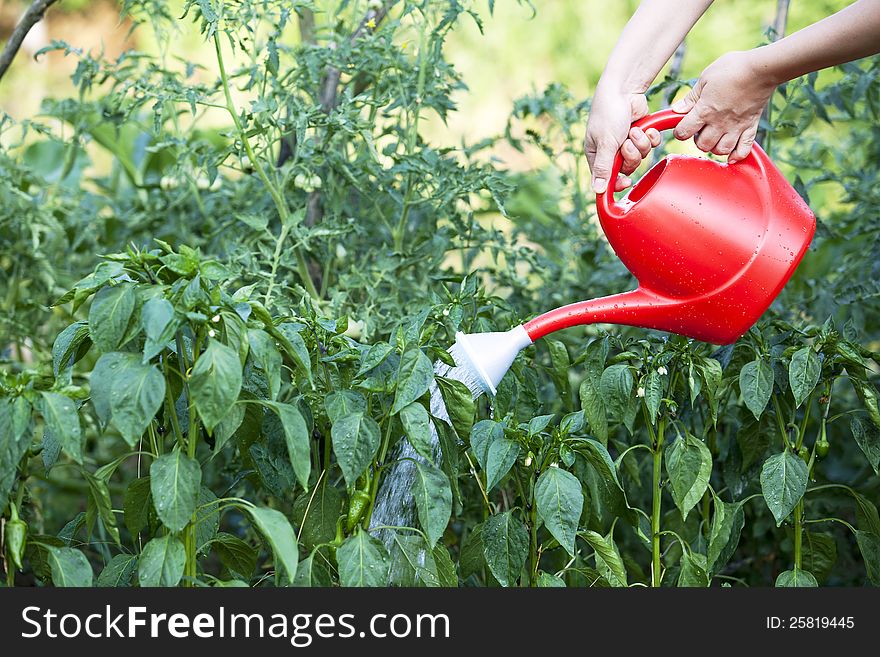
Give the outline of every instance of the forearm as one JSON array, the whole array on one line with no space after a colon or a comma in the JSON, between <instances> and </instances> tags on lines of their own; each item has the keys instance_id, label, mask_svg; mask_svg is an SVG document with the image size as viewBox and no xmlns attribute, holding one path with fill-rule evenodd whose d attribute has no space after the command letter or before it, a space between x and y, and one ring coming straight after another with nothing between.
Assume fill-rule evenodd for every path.
<instances>
[{"instance_id":1,"label":"forearm","mask_svg":"<svg viewBox=\"0 0 880 657\"><path fill-rule=\"evenodd\" d=\"M609 59L599 84L606 87L610 86L631 93L644 93L669 59L688 32L711 4L713 0L644 0L625 27Z\"/></svg>"},{"instance_id":2,"label":"forearm","mask_svg":"<svg viewBox=\"0 0 880 657\"><path fill-rule=\"evenodd\" d=\"M880 52L880 0L859 0L846 8L810 26L774 43L752 50L756 70L776 85L811 72L871 55Z\"/></svg>"}]
</instances>

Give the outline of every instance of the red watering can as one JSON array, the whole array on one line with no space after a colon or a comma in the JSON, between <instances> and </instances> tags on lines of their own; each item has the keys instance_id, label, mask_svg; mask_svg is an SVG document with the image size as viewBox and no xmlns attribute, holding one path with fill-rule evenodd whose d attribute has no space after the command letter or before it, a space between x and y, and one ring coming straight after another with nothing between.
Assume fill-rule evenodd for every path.
<instances>
[{"instance_id":1,"label":"red watering can","mask_svg":"<svg viewBox=\"0 0 880 657\"><path fill-rule=\"evenodd\" d=\"M609 179L609 190L597 196L598 216L609 243L640 284L634 291L571 304L542 315L506 333L458 334L455 355L464 352L466 364L479 374L484 389L492 393L518 351L551 332L581 324L614 323L667 331L720 345L734 342L757 321L788 281L807 250L815 230L815 216L757 143L746 158L732 166L700 157L670 155L652 167L622 201L615 200L612 190L623 158L617 153ZM666 109L638 120L633 126L663 130L674 128L684 115Z\"/></svg>"}]
</instances>

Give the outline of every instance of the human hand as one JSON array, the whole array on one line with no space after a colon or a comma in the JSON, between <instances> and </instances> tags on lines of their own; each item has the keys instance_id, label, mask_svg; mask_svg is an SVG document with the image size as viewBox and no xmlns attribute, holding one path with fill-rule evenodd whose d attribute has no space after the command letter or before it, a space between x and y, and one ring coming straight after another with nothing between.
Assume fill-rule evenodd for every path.
<instances>
[{"instance_id":1,"label":"human hand","mask_svg":"<svg viewBox=\"0 0 880 657\"><path fill-rule=\"evenodd\" d=\"M623 158L621 168L613 187L614 191L620 191L630 186L632 182L628 175L636 169L652 148L660 145L660 133L655 129L643 130L631 127L632 123L648 114L648 105L644 94L623 92L605 87L600 83L593 100L586 131L584 150L592 175L592 187L597 194L606 191L615 154L620 150Z\"/></svg>"},{"instance_id":2,"label":"human hand","mask_svg":"<svg viewBox=\"0 0 880 657\"><path fill-rule=\"evenodd\" d=\"M722 56L704 70L697 83L687 96L671 105L674 111L686 115L672 132L677 140L686 140L695 135L695 144L701 151L728 156L728 163L732 164L745 158L749 153L756 137L761 114L777 85L766 74L761 74L753 59L752 51L732 52Z\"/></svg>"}]
</instances>

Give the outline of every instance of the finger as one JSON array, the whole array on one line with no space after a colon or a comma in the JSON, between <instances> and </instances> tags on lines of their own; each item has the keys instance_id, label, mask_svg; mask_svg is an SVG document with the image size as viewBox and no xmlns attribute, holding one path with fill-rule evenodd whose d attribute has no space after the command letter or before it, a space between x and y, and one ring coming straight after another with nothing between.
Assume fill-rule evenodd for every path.
<instances>
[{"instance_id":1,"label":"finger","mask_svg":"<svg viewBox=\"0 0 880 657\"><path fill-rule=\"evenodd\" d=\"M711 126L706 126L695 136L695 143L698 148L705 152L711 152L718 143L722 136L722 133L718 129Z\"/></svg>"},{"instance_id":2,"label":"finger","mask_svg":"<svg viewBox=\"0 0 880 657\"><path fill-rule=\"evenodd\" d=\"M728 159L728 163L733 164L746 158L749 154L754 143L756 134L755 130L749 130L742 134L740 137L736 147L731 153Z\"/></svg>"},{"instance_id":3,"label":"finger","mask_svg":"<svg viewBox=\"0 0 880 657\"><path fill-rule=\"evenodd\" d=\"M714 148L712 149L712 153L723 156L731 154L735 148L739 140L739 134L735 133L725 133L718 141Z\"/></svg>"},{"instance_id":4,"label":"finger","mask_svg":"<svg viewBox=\"0 0 880 657\"><path fill-rule=\"evenodd\" d=\"M583 150L587 160L590 170L593 170L597 149L596 141L588 132L584 139Z\"/></svg>"},{"instance_id":5,"label":"finger","mask_svg":"<svg viewBox=\"0 0 880 657\"><path fill-rule=\"evenodd\" d=\"M671 105L671 109L675 112L681 114L687 114L692 110L699 98L699 94L695 93L695 90L692 89L686 96L676 101Z\"/></svg>"},{"instance_id":6,"label":"finger","mask_svg":"<svg viewBox=\"0 0 880 657\"><path fill-rule=\"evenodd\" d=\"M687 114L695 107L701 95L704 84L704 80L700 78L695 86L690 90L686 96L678 100L672 104L671 109L677 113L682 114Z\"/></svg>"},{"instance_id":7,"label":"finger","mask_svg":"<svg viewBox=\"0 0 880 657\"><path fill-rule=\"evenodd\" d=\"M641 163L643 158L639 151L630 139L627 139L621 147L620 151L623 159L621 170L622 173L627 174L631 173L636 170Z\"/></svg>"},{"instance_id":8,"label":"finger","mask_svg":"<svg viewBox=\"0 0 880 657\"><path fill-rule=\"evenodd\" d=\"M645 133L639 128L632 128L629 133L630 139L639 152L642 158L647 157L652 147L652 143Z\"/></svg>"},{"instance_id":9,"label":"finger","mask_svg":"<svg viewBox=\"0 0 880 657\"><path fill-rule=\"evenodd\" d=\"M699 114L698 109L694 109L687 114L685 116L674 129L673 135L677 140L684 141L698 133L706 124Z\"/></svg>"},{"instance_id":10,"label":"finger","mask_svg":"<svg viewBox=\"0 0 880 657\"><path fill-rule=\"evenodd\" d=\"M649 128L645 133L649 140L653 148L660 146L662 139L659 131L653 128Z\"/></svg>"},{"instance_id":11,"label":"finger","mask_svg":"<svg viewBox=\"0 0 880 657\"><path fill-rule=\"evenodd\" d=\"M620 174L617 178L615 185L615 191L618 192L622 191L626 189L632 185L632 180L627 176Z\"/></svg>"},{"instance_id":12,"label":"finger","mask_svg":"<svg viewBox=\"0 0 880 657\"><path fill-rule=\"evenodd\" d=\"M591 167L592 177L592 184L594 192L598 194L605 192L607 187L610 176L612 164L617 150L617 145L612 141L603 141L597 143L595 156Z\"/></svg>"}]
</instances>

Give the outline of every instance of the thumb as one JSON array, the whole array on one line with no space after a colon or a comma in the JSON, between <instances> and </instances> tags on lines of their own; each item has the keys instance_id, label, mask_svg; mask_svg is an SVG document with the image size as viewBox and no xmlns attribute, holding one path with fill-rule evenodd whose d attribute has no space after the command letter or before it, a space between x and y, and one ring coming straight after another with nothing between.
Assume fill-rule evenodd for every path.
<instances>
[{"instance_id":1,"label":"thumb","mask_svg":"<svg viewBox=\"0 0 880 657\"><path fill-rule=\"evenodd\" d=\"M671 109L675 112L681 114L685 114L691 111L696 104L700 97L700 93L702 88L702 79L698 84L691 89L686 96L676 101L671 105Z\"/></svg>"},{"instance_id":2,"label":"thumb","mask_svg":"<svg viewBox=\"0 0 880 657\"><path fill-rule=\"evenodd\" d=\"M692 89L685 97L678 100L671 105L671 109L675 112L681 114L687 114L695 105L698 98Z\"/></svg>"}]
</instances>

